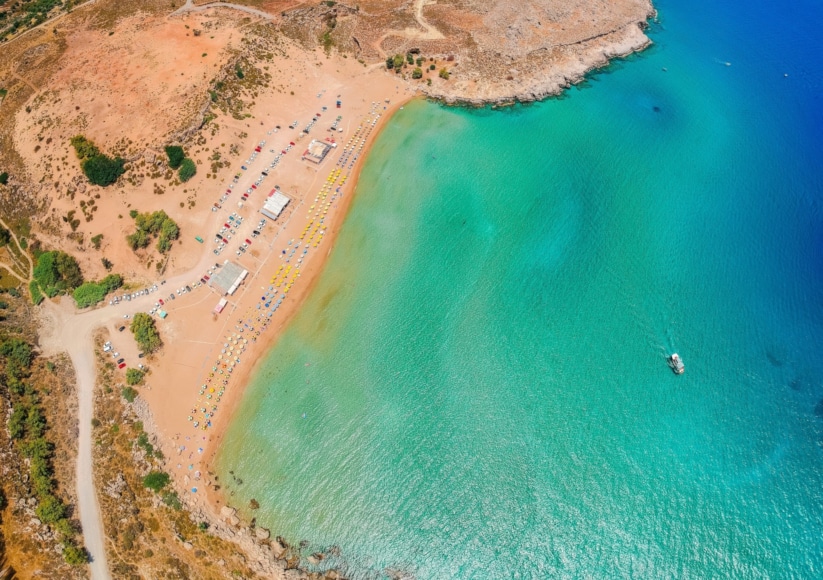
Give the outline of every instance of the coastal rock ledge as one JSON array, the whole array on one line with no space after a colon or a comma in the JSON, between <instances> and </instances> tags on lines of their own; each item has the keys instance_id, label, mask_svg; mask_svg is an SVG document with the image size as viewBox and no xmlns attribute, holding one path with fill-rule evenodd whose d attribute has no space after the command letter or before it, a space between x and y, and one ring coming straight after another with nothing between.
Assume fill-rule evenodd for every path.
<instances>
[{"instance_id":1,"label":"coastal rock ledge","mask_svg":"<svg viewBox=\"0 0 823 580\"><path fill-rule=\"evenodd\" d=\"M323 32L323 23L333 19L336 24L325 47L352 54L363 63L384 62L395 55L412 56L411 61L385 71L429 97L451 103L478 105L532 101L556 94L584 78L587 72L606 65L611 58L621 57L646 48L651 42L644 32L648 21L657 14L650 0L533 0L526 2L510 0L363 0L353 9L341 3L301 6L282 12L281 30L305 46L317 46Z\"/></svg>"}]
</instances>

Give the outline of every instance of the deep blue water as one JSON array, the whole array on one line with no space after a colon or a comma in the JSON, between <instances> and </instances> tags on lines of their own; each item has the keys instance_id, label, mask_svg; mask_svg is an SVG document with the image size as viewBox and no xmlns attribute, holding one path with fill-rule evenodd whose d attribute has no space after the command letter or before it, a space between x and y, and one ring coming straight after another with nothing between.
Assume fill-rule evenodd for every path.
<instances>
[{"instance_id":1,"label":"deep blue water","mask_svg":"<svg viewBox=\"0 0 823 580\"><path fill-rule=\"evenodd\" d=\"M420 578L664 577L823 578L823 270L823 6L818 2L685 3L657 2L660 15L649 31L655 46L598 73L560 98L502 111L467 111L418 101L392 118L366 164L352 209L317 288L255 377L221 452L220 469L243 478L243 486L229 486L239 505L258 499L257 521L293 541L308 540L308 551L341 547L319 567L341 566L352 578L381 577L396 569ZM665 365L665 354L680 352L687 372L677 378Z\"/></svg>"}]
</instances>

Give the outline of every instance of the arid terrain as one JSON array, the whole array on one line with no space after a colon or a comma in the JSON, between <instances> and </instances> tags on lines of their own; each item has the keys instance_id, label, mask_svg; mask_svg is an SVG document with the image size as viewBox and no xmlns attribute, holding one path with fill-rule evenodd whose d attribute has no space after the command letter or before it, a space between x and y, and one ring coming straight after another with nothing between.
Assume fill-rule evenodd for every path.
<instances>
[{"instance_id":1,"label":"arid terrain","mask_svg":"<svg viewBox=\"0 0 823 580\"><path fill-rule=\"evenodd\" d=\"M607 4L588 0L508 2L502 0L366 1L359 3L240 0L236 3L95 0L51 5L27 18L26 2L0 6L0 217L15 239L0 245L0 291L38 298L29 288L42 252L59 249L76 258L85 282L119 273L125 283L116 296L157 285L158 291L110 306L111 294L96 307L79 311L73 299L59 290L30 312L41 325L38 351L77 384L62 387L80 406L45 404L46 412L62 414L55 469L58 489L81 524L92 559L90 577L281 577L294 576L303 554L240 519L222 496L208 464L255 361L268 347L311 289L352 199L361 163L380 128L395 108L416 95L475 105L528 101L554 94L613 57L642 49L648 42L641 29L654 11L647 0L626 0ZM121 164L122 174L107 186L91 184L72 143L78 135ZM134 249L126 236L136 231L136 214L162 211L180 230L166 248L152 242ZM144 358L126 326L135 313L150 311L163 297L168 318L155 317L164 347ZM243 350L207 432L195 417L214 402L205 387L238 337ZM239 263L250 275L220 315L212 312L223 292L199 282L227 259ZM44 534L17 517L37 501L17 488L2 520L5 540ZM125 403L125 374L100 349L103 336L112 340L131 370L143 364L148 372ZM252 237L263 199L276 186L291 200L282 216ZM271 323L254 317L260 291L276 283L290 295ZM156 470L172 474L173 501L142 488L139 479ZM336 145L319 165L300 158L312 138ZM164 150L169 145L181 147L196 173L186 181ZM25 552L7 546L6 556L21 578L33 577L38 568L26 565ZM232 216L245 219L224 250L214 235ZM306 250L287 263L286 251L299 239ZM121 496L129 508L118 521L110 517ZM77 446L77 474L65 466L76 459L63 440ZM243 319L255 326L243 342ZM0 483L8 496L13 486L3 478ZM120 468L125 479L107 481ZM146 452L148 440L159 453Z\"/></svg>"}]
</instances>

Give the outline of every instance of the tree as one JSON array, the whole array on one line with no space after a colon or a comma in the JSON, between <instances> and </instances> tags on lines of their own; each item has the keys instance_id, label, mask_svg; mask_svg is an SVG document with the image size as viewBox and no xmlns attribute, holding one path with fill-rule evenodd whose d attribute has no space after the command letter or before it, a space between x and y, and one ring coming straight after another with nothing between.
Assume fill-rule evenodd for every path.
<instances>
[{"instance_id":1,"label":"tree","mask_svg":"<svg viewBox=\"0 0 823 580\"><path fill-rule=\"evenodd\" d=\"M68 288L75 288L83 283L83 276L78 262L74 257L64 252L58 251L56 258L56 266L60 276Z\"/></svg>"},{"instance_id":2,"label":"tree","mask_svg":"<svg viewBox=\"0 0 823 580\"><path fill-rule=\"evenodd\" d=\"M422 78L423 74L422 68L418 67L413 70L412 74L412 78L414 79L418 79Z\"/></svg>"},{"instance_id":3,"label":"tree","mask_svg":"<svg viewBox=\"0 0 823 580\"><path fill-rule=\"evenodd\" d=\"M9 230L1 226L0 227L0 247L8 245L11 241L11 234Z\"/></svg>"},{"instance_id":4,"label":"tree","mask_svg":"<svg viewBox=\"0 0 823 580\"><path fill-rule=\"evenodd\" d=\"M37 262L33 270L33 275L35 279L44 291L56 285L58 281L59 274L56 267L55 262L56 252L46 252L37 257Z\"/></svg>"},{"instance_id":5,"label":"tree","mask_svg":"<svg viewBox=\"0 0 823 580\"><path fill-rule=\"evenodd\" d=\"M393 64L395 69L401 69L405 61L404 57L400 54L396 54L393 58Z\"/></svg>"},{"instance_id":6,"label":"tree","mask_svg":"<svg viewBox=\"0 0 823 580\"><path fill-rule=\"evenodd\" d=\"M179 226L163 211L161 210L156 212L139 214L135 213L133 216L138 229L136 232L127 236L127 241L133 250L149 246L151 236L158 237L158 250L162 253L167 252L171 247L171 242L179 237Z\"/></svg>"},{"instance_id":7,"label":"tree","mask_svg":"<svg viewBox=\"0 0 823 580\"><path fill-rule=\"evenodd\" d=\"M83 283L83 277L79 265L74 257L62 251L52 251L41 253L33 270L34 278L44 292L50 296L54 296L61 292L70 291Z\"/></svg>"},{"instance_id":8,"label":"tree","mask_svg":"<svg viewBox=\"0 0 823 580\"><path fill-rule=\"evenodd\" d=\"M62 552L65 562L71 565L77 566L86 564L89 560L88 552L83 547L78 547L71 542L64 542L64 547Z\"/></svg>"},{"instance_id":9,"label":"tree","mask_svg":"<svg viewBox=\"0 0 823 580\"><path fill-rule=\"evenodd\" d=\"M139 369L129 368L126 373L126 381L128 385L137 385L141 383L145 374Z\"/></svg>"},{"instance_id":10,"label":"tree","mask_svg":"<svg viewBox=\"0 0 823 580\"><path fill-rule=\"evenodd\" d=\"M173 169L179 168L185 157L183 148L179 146L166 146L165 149L169 162L169 167Z\"/></svg>"},{"instance_id":11,"label":"tree","mask_svg":"<svg viewBox=\"0 0 823 580\"><path fill-rule=\"evenodd\" d=\"M389 71L390 70L394 68L394 58L390 56L386 58L386 67Z\"/></svg>"},{"instance_id":12,"label":"tree","mask_svg":"<svg viewBox=\"0 0 823 580\"><path fill-rule=\"evenodd\" d=\"M136 250L140 248L144 248L148 246L150 242L150 238L148 233L145 230L139 229L137 231L127 236L127 242L132 250Z\"/></svg>"},{"instance_id":13,"label":"tree","mask_svg":"<svg viewBox=\"0 0 823 580\"><path fill-rule=\"evenodd\" d=\"M178 173L181 182L186 182L192 178L196 173L196 166L194 162L189 158L182 159L183 160Z\"/></svg>"},{"instance_id":14,"label":"tree","mask_svg":"<svg viewBox=\"0 0 823 580\"><path fill-rule=\"evenodd\" d=\"M94 144L94 143L87 139L82 135L76 135L70 139L70 143L74 147L77 157L82 161L100 155L100 151Z\"/></svg>"},{"instance_id":15,"label":"tree","mask_svg":"<svg viewBox=\"0 0 823 580\"><path fill-rule=\"evenodd\" d=\"M439 72L439 76L445 80L449 80L450 75L449 71L445 68L441 68Z\"/></svg>"},{"instance_id":16,"label":"tree","mask_svg":"<svg viewBox=\"0 0 823 580\"><path fill-rule=\"evenodd\" d=\"M39 519L46 524L52 524L64 518L66 512L64 504L57 498L53 495L49 493L41 497L39 504L35 511Z\"/></svg>"},{"instance_id":17,"label":"tree","mask_svg":"<svg viewBox=\"0 0 823 580\"><path fill-rule=\"evenodd\" d=\"M90 158L82 162L81 166L84 173L91 183L100 186L105 187L116 182L125 171L125 162L120 156L113 159L105 155L101 154Z\"/></svg>"},{"instance_id":18,"label":"tree","mask_svg":"<svg viewBox=\"0 0 823 580\"><path fill-rule=\"evenodd\" d=\"M153 352L163 345L158 332L156 329L155 321L152 317L145 313L136 313L132 321L130 328L138 344L143 352Z\"/></svg>"},{"instance_id":19,"label":"tree","mask_svg":"<svg viewBox=\"0 0 823 580\"><path fill-rule=\"evenodd\" d=\"M22 339L16 338L10 338L0 343L0 352L7 360L6 374L17 374L28 369L33 361L34 355L30 345Z\"/></svg>"},{"instance_id":20,"label":"tree","mask_svg":"<svg viewBox=\"0 0 823 580\"><path fill-rule=\"evenodd\" d=\"M137 391L130 386L127 386L122 389L121 393L124 399L129 403L133 403L137 395Z\"/></svg>"},{"instance_id":21,"label":"tree","mask_svg":"<svg viewBox=\"0 0 823 580\"><path fill-rule=\"evenodd\" d=\"M22 405L15 405L9 421L9 427L10 435L12 440L21 439L25 436L25 426L28 413L28 409Z\"/></svg>"},{"instance_id":22,"label":"tree","mask_svg":"<svg viewBox=\"0 0 823 580\"><path fill-rule=\"evenodd\" d=\"M7 172L3 172L1 173L0 174L0 185L5 185L8 183L9 175Z\"/></svg>"},{"instance_id":23,"label":"tree","mask_svg":"<svg viewBox=\"0 0 823 580\"><path fill-rule=\"evenodd\" d=\"M163 472L152 471L143 478L143 483L144 487L151 489L156 492L158 492L168 485L170 478L168 474Z\"/></svg>"}]
</instances>

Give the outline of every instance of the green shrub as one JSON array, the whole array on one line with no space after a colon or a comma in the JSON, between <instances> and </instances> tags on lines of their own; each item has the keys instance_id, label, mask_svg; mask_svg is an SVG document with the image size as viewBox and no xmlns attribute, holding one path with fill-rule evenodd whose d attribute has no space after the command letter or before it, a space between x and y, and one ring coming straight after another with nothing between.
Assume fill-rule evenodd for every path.
<instances>
[{"instance_id":1,"label":"green shrub","mask_svg":"<svg viewBox=\"0 0 823 580\"><path fill-rule=\"evenodd\" d=\"M133 403L137 395L137 391L130 386L127 386L122 389L121 393L124 399L130 403Z\"/></svg>"},{"instance_id":2,"label":"green shrub","mask_svg":"<svg viewBox=\"0 0 823 580\"><path fill-rule=\"evenodd\" d=\"M128 385L137 385L143 382L144 374L140 369L128 368L126 374L126 380Z\"/></svg>"},{"instance_id":3,"label":"green shrub","mask_svg":"<svg viewBox=\"0 0 823 580\"><path fill-rule=\"evenodd\" d=\"M35 280L31 280L29 284L29 289L31 297L32 303L35 305L39 305L45 298L38 284Z\"/></svg>"},{"instance_id":4,"label":"green shrub","mask_svg":"<svg viewBox=\"0 0 823 580\"><path fill-rule=\"evenodd\" d=\"M89 560L89 556L87 552L84 548L78 547L71 542L65 542L63 549L62 554L66 563L75 566L83 565L87 564Z\"/></svg>"},{"instance_id":5,"label":"green shrub","mask_svg":"<svg viewBox=\"0 0 823 580\"><path fill-rule=\"evenodd\" d=\"M11 439L22 439L25 435L25 425L28 412L27 408L22 405L16 405L14 408L9 421L9 428Z\"/></svg>"},{"instance_id":6,"label":"green shrub","mask_svg":"<svg viewBox=\"0 0 823 580\"><path fill-rule=\"evenodd\" d=\"M16 338L9 338L0 343L0 352L6 359L6 375L21 376L23 371L27 371L31 365L34 358L34 354L30 345L22 339Z\"/></svg>"},{"instance_id":7,"label":"green shrub","mask_svg":"<svg viewBox=\"0 0 823 580\"><path fill-rule=\"evenodd\" d=\"M130 328L140 349L144 352L150 353L158 349L162 344L159 333L156 328L155 321L152 317L145 313L137 313L132 320Z\"/></svg>"},{"instance_id":8,"label":"green shrub","mask_svg":"<svg viewBox=\"0 0 823 580\"><path fill-rule=\"evenodd\" d=\"M137 227L137 231L127 236L127 241L130 247L134 250L147 247L151 240L151 236L158 237L158 243L157 248L162 253L167 252L171 247L171 242L179 238L179 227L163 210L151 213L137 214L135 217Z\"/></svg>"},{"instance_id":9,"label":"green shrub","mask_svg":"<svg viewBox=\"0 0 823 580\"><path fill-rule=\"evenodd\" d=\"M175 510L179 510L183 508L178 495L176 492L165 492L162 498L163 503L168 506Z\"/></svg>"},{"instance_id":10,"label":"green shrub","mask_svg":"<svg viewBox=\"0 0 823 580\"><path fill-rule=\"evenodd\" d=\"M104 187L114 184L125 171L125 161L118 157L113 159L103 154L90 158L81 163L81 167L84 173L91 183L97 185Z\"/></svg>"},{"instance_id":11,"label":"green shrub","mask_svg":"<svg viewBox=\"0 0 823 580\"><path fill-rule=\"evenodd\" d=\"M43 522L47 524L53 524L65 517L66 513L66 509L63 503L52 494L45 494L40 500L35 512L38 518Z\"/></svg>"},{"instance_id":12,"label":"green shrub","mask_svg":"<svg viewBox=\"0 0 823 580\"><path fill-rule=\"evenodd\" d=\"M7 185L9 177L9 175L7 172L3 172L1 173L0 174L0 185Z\"/></svg>"},{"instance_id":13,"label":"green shrub","mask_svg":"<svg viewBox=\"0 0 823 580\"><path fill-rule=\"evenodd\" d=\"M185 157L183 148L179 146L166 146L165 149L168 159L168 163L170 168L175 169L179 168Z\"/></svg>"},{"instance_id":14,"label":"green shrub","mask_svg":"<svg viewBox=\"0 0 823 580\"><path fill-rule=\"evenodd\" d=\"M186 182L192 178L196 173L196 165L192 159L188 158L184 158L180 167L178 175L181 182Z\"/></svg>"},{"instance_id":15,"label":"green shrub","mask_svg":"<svg viewBox=\"0 0 823 580\"><path fill-rule=\"evenodd\" d=\"M439 73L440 78L443 78L444 80L448 80L450 76L449 71L445 68L441 68L440 72Z\"/></svg>"},{"instance_id":16,"label":"green shrub","mask_svg":"<svg viewBox=\"0 0 823 580\"><path fill-rule=\"evenodd\" d=\"M70 139L70 143L74 147L77 157L82 161L100 155L100 151L92 142L81 135L77 135Z\"/></svg>"},{"instance_id":17,"label":"green shrub","mask_svg":"<svg viewBox=\"0 0 823 580\"><path fill-rule=\"evenodd\" d=\"M0 227L0 247L8 245L11 241L11 232L7 229L1 226Z\"/></svg>"},{"instance_id":18,"label":"green shrub","mask_svg":"<svg viewBox=\"0 0 823 580\"><path fill-rule=\"evenodd\" d=\"M414 79L418 79L422 78L423 74L422 68L418 67L413 70L412 74L412 78Z\"/></svg>"},{"instance_id":19,"label":"green shrub","mask_svg":"<svg viewBox=\"0 0 823 580\"><path fill-rule=\"evenodd\" d=\"M157 492L161 491L170 482L170 478L168 474L163 472L152 471L143 478L143 486Z\"/></svg>"},{"instance_id":20,"label":"green shrub","mask_svg":"<svg viewBox=\"0 0 823 580\"><path fill-rule=\"evenodd\" d=\"M95 249L99 250L100 248L103 237L104 237L103 234L97 234L91 238L91 242Z\"/></svg>"},{"instance_id":21,"label":"green shrub","mask_svg":"<svg viewBox=\"0 0 823 580\"><path fill-rule=\"evenodd\" d=\"M122 284L122 277L118 274L110 274L98 283L92 282L86 282L74 290L73 296L78 308L83 308L94 305L104 300L106 295L120 287Z\"/></svg>"},{"instance_id":22,"label":"green shrub","mask_svg":"<svg viewBox=\"0 0 823 580\"><path fill-rule=\"evenodd\" d=\"M61 251L42 252L37 258L33 273L34 279L39 285L41 291L51 297L61 293L71 291L83 283L83 277L78 263L74 257Z\"/></svg>"},{"instance_id":23,"label":"green shrub","mask_svg":"<svg viewBox=\"0 0 823 580\"><path fill-rule=\"evenodd\" d=\"M92 142L80 134L71 138L70 142L81 162L81 169L92 184L103 186L114 184L125 171L125 161L118 157L113 159L103 154Z\"/></svg>"}]
</instances>

